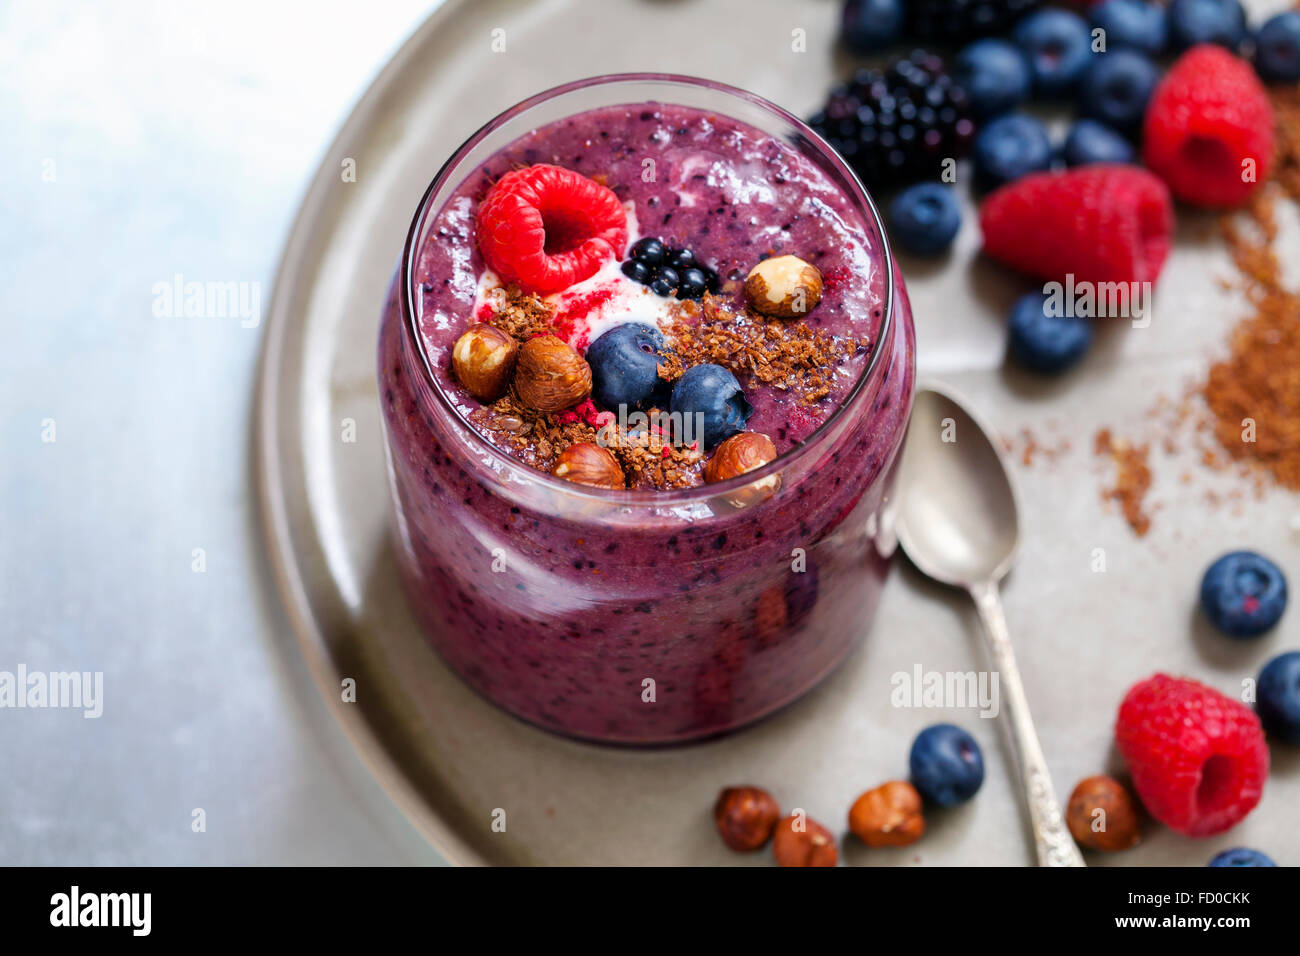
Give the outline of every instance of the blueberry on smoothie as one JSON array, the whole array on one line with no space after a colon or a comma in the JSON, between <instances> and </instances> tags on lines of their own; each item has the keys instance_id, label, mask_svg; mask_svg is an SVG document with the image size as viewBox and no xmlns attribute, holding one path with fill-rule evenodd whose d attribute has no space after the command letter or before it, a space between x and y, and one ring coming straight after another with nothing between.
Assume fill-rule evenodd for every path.
<instances>
[{"instance_id":1,"label":"blueberry on smoothie","mask_svg":"<svg viewBox=\"0 0 1300 956\"><path fill-rule=\"evenodd\" d=\"M1021 114L1010 114L994 120L982 129L975 141L973 155L976 183L981 189L990 190L1015 180L1029 173L1049 169L1052 158L1052 148L1045 125L1036 118Z\"/></svg>"},{"instance_id":2,"label":"blueberry on smoothie","mask_svg":"<svg viewBox=\"0 0 1300 956\"><path fill-rule=\"evenodd\" d=\"M1257 637L1275 625L1285 610L1287 599L1286 579L1276 564L1259 554L1248 551L1235 551L1220 557L1206 571L1202 581L1200 595L1202 607L1212 624L1227 636L1239 639Z\"/></svg>"},{"instance_id":3,"label":"blueberry on smoothie","mask_svg":"<svg viewBox=\"0 0 1300 956\"><path fill-rule=\"evenodd\" d=\"M705 449L710 449L728 437L743 429L752 411L740 385L732 373L723 367L711 363L690 367L678 380L672 391L669 412L681 415L683 425L698 440L700 436L695 431L697 414L703 417L703 444Z\"/></svg>"},{"instance_id":4,"label":"blueberry on smoothie","mask_svg":"<svg viewBox=\"0 0 1300 956\"><path fill-rule=\"evenodd\" d=\"M1300 11L1289 10L1278 14L1266 21L1254 35L1254 64L1260 77L1270 83L1291 83L1300 82Z\"/></svg>"},{"instance_id":5,"label":"blueberry on smoothie","mask_svg":"<svg viewBox=\"0 0 1300 956\"><path fill-rule=\"evenodd\" d=\"M924 797L941 806L953 806L968 800L979 790L984 778L982 754L978 744L967 732L951 724L939 724L928 727L919 734L912 745L909 762L912 783Z\"/></svg>"},{"instance_id":6,"label":"blueberry on smoothie","mask_svg":"<svg viewBox=\"0 0 1300 956\"><path fill-rule=\"evenodd\" d=\"M1241 44L1246 32L1246 18L1239 0L1173 0L1168 9L1169 31L1175 49L1180 51L1204 43L1213 43L1235 50Z\"/></svg>"},{"instance_id":7,"label":"blueberry on smoothie","mask_svg":"<svg viewBox=\"0 0 1300 956\"><path fill-rule=\"evenodd\" d=\"M964 48L956 58L953 74L954 80L965 89L970 98L973 110L978 117L987 118L1001 114L1013 109L1028 98L1032 84L1032 75L1029 63L1025 56L1014 44L1000 38L985 38L977 41Z\"/></svg>"},{"instance_id":8,"label":"blueberry on smoothie","mask_svg":"<svg viewBox=\"0 0 1300 956\"><path fill-rule=\"evenodd\" d=\"M1074 123L1066 137L1061 151L1062 157L1067 166L1074 167L1097 163L1133 163L1136 154L1133 145L1123 136L1103 123L1090 119L1082 119Z\"/></svg>"},{"instance_id":9,"label":"blueberry on smoothie","mask_svg":"<svg viewBox=\"0 0 1300 956\"><path fill-rule=\"evenodd\" d=\"M1292 651L1278 656L1270 660L1261 671L1257 683L1256 711L1265 730L1274 737L1289 744L1300 745L1300 651Z\"/></svg>"},{"instance_id":10,"label":"blueberry on smoothie","mask_svg":"<svg viewBox=\"0 0 1300 956\"><path fill-rule=\"evenodd\" d=\"M666 346L664 336L658 328L646 323L633 322L617 326L603 333L589 345L585 357L592 370L592 397L607 409L616 410L623 406L629 409L647 409L667 398L667 384L658 373Z\"/></svg>"},{"instance_id":11,"label":"blueberry on smoothie","mask_svg":"<svg viewBox=\"0 0 1300 956\"><path fill-rule=\"evenodd\" d=\"M1119 49L1094 57L1079 82L1078 101L1080 112L1083 116L1099 120L1121 130L1134 131L1141 125L1150 99L1159 80L1159 70L1153 61L1143 54L1132 50Z\"/></svg>"},{"instance_id":12,"label":"blueberry on smoothie","mask_svg":"<svg viewBox=\"0 0 1300 956\"><path fill-rule=\"evenodd\" d=\"M867 54L886 49L899 41L902 33L904 9L903 0L846 0L842 13L840 37L846 48L854 53Z\"/></svg>"},{"instance_id":13,"label":"blueberry on smoothie","mask_svg":"<svg viewBox=\"0 0 1300 956\"><path fill-rule=\"evenodd\" d=\"M1046 8L1026 17L1017 24L1013 38L1029 58L1037 92L1048 98L1063 97L1072 91L1092 57L1092 37L1087 23L1075 13L1055 8Z\"/></svg>"},{"instance_id":14,"label":"blueberry on smoothie","mask_svg":"<svg viewBox=\"0 0 1300 956\"><path fill-rule=\"evenodd\" d=\"M1272 859L1262 852L1247 848L1233 848L1221 852L1211 859L1207 866L1212 867L1276 867L1277 865Z\"/></svg>"},{"instance_id":15,"label":"blueberry on smoothie","mask_svg":"<svg viewBox=\"0 0 1300 956\"><path fill-rule=\"evenodd\" d=\"M928 182L909 187L895 198L889 208L891 235L902 248L917 255L934 256L944 252L951 244L961 225L961 210L952 189L938 183Z\"/></svg>"},{"instance_id":16,"label":"blueberry on smoothie","mask_svg":"<svg viewBox=\"0 0 1300 956\"><path fill-rule=\"evenodd\" d=\"M1133 49L1154 56L1162 54L1168 42L1168 19L1165 7L1147 0L1104 0L1089 10L1092 27L1105 31L1106 51L1122 48Z\"/></svg>"}]
</instances>

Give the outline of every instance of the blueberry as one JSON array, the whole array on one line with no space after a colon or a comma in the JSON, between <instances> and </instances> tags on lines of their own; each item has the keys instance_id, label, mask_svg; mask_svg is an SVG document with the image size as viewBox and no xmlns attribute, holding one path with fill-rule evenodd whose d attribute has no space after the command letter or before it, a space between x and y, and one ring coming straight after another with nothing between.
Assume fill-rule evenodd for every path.
<instances>
[{"instance_id":1,"label":"blueberry","mask_svg":"<svg viewBox=\"0 0 1300 956\"><path fill-rule=\"evenodd\" d=\"M634 259L629 259L622 263L621 270L626 276L641 284L646 284L651 280L653 273L650 267L640 260Z\"/></svg>"},{"instance_id":2,"label":"blueberry","mask_svg":"<svg viewBox=\"0 0 1300 956\"><path fill-rule=\"evenodd\" d=\"M647 323L631 322L609 329L590 343L585 355L592 372L592 397L601 405L613 411L624 405L628 409L646 409L662 403L667 394L667 383L659 376L658 367L664 356L665 340L659 329Z\"/></svg>"},{"instance_id":3,"label":"blueberry","mask_svg":"<svg viewBox=\"0 0 1300 956\"><path fill-rule=\"evenodd\" d=\"M846 0L842 13L840 37L846 48L855 53L866 54L876 52L894 45L901 38L904 12L902 0Z\"/></svg>"},{"instance_id":4,"label":"blueberry","mask_svg":"<svg viewBox=\"0 0 1300 956\"><path fill-rule=\"evenodd\" d=\"M661 240L651 237L646 237L637 241L630 250L630 257L643 263L652 269L657 267L664 262L665 254L665 248Z\"/></svg>"},{"instance_id":5,"label":"blueberry","mask_svg":"<svg viewBox=\"0 0 1300 956\"><path fill-rule=\"evenodd\" d=\"M670 402L670 413L682 415L682 426L695 441L699 438L696 415L703 415L703 446L708 449L743 429L752 411L740 385L732 373L719 365L705 364L688 368L673 387Z\"/></svg>"},{"instance_id":6,"label":"blueberry","mask_svg":"<svg viewBox=\"0 0 1300 956\"><path fill-rule=\"evenodd\" d=\"M1221 852L1211 859L1207 866L1212 867L1276 867L1277 865L1271 858L1259 851L1247 848L1233 848Z\"/></svg>"},{"instance_id":7,"label":"blueberry","mask_svg":"<svg viewBox=\"0 0 1300 956\"><path fill-rule=\"evenodd\" d=\"M1004 113L1014 108L1028 98L1032 84L1032 76L1028 60L1013 44L1003 39L989 38L979 40L964 48L956 58L953 71L954 79L968 93L974 113L981 118L987 118Z\"/></svg>"},{"instance_id":8,"label":"blueberry","mask_svg":"<svg viewBox=\"0 0 1300 956\"><path fill-rule=\"evenodd\" d=\"M1254 38L1254 62L1260 77L1269 82L1300 82L1300 11L1290 10L1278 14L1267 21L1259 28Z\"/></svg>"},{"instance_id":9,"label":"blueberry","mask_svg":"<svg viewBox=\"0 0 1300 956\"><path fill-rule=\"evenodd\" d=\"M965 730L949 724L937 724L924 729L914 741L910 752L909 763L912 783L923 796L941 806L952 806L968 800L979 790L985 776L981 751L975 740Z\"/></svg>"},{"instance_id":10,"label":"blueberry","mask_svg":"<svg viewBox=\"0 0 1300 956\"><path fill-rule=\"evenodd\" d=\"M1215 43L1234 50L1240 45L1246 34L1246 18L1239 0L1173 0L1168 10L1169 30L1174 47L1180 51L1201 43Z\"/></svg>"},{"instance_id":11,"label":"blueberry","mask_svg":"<svg viewBox=\"0 0 1300 956\"><path fill-rule=\"evenodd\" d=\"M891 235L900 247L915 254L926 256L938 255L948 248L959 229L961 222L961 210L952 189L938 183L929 182L917 184L905 190L894 199L889 208Z\"/></svg>"},{"instance_id":12,"label":"blueberry","mask_svg":"<svg viewBox=\"0 0 1300 956\"><path fill-rule=\"evenodd\" d=\"M1168 22L1166 9L1158 4L1144 0L1105 0L1091 8L1090 17L1092 26L1105 32L1106 51L1128 47L1153 56L1161 55L1168 42Z\"/></svg>"},{"instance_id":13,"label":"blueberry","mask_svg":"<svg viewBox=\"0 0 1300 956\"><path fill-rule=\"evenodd\" d=\"M708 289L708 279L704 271L697 267L691 267L684 270L681 275L681 279L677 293L679 299L699 299Z\"/></svg>"},{"instance_id":14,"label":"blueberry","mask_svg":"<svg viewBox=\"0 0 1300 956\"><path fill-rule=\"evenodd\" d=\"M1027 16L1018 23L1014 32L1014 39L1028 57L1038 93L1048 97L1062 97L1071 92L1092 57L1092 38L1088 25L1081 17L1068 11L1054 8L1047 8Z\"/></svg>"},{"instance_id":15,"label":"blueberry","mask_svg":"<svg viewBox=\"0 0 1300 956\"><path fill-rule=\"evenodd\" d=\"M1269 559L1251 551L1238 551L1225 554L1209 566L1202 580L1200 598L1203 609L1213 625L1227 636L1235 638L1253 638L1263 633L1276 624L1285 610L1287 599L1286 580L1280 569Z\"/></svg>"},{"instance_id":16,"label":"blueberry","mask_svg":"<svg viewBox=\"0 0 1300 956\"><path fill-rule=\"evenodd\" d=\"M1052 158L1052 148L1045 125L1035 118L1022 114L1011 114L994 119L979 132L974 145L973 158L976 183L981 189L992 189L1032 172L1049 169Z\"/></svg>"},{"instance_id":17,"label":"blueberry","mask_svg":"<svg viewBox=\"0 0 1300 956\"><path fill-rule=\"evenodd\" d=\"M1279 655L1268 662L1261 671L1257 682L1255 707L1265 730L1271 735L1289 744L1300 745L1300 651L1293 651Z\"/></svg>"},{"instance_id":18,"label":"blueberry","mask_svg":"<svg viewBox=\"0 0 1300 956\"><path fill-rule=\"evenodd\" d=\"M1075 167L1095 163L1132 163L1135 158L1135 150L1131 143L1115 130L1095 120L1081 119L1072 125L1062 148L1062 155L1067 166Z\"/></svg>"},{"instance_id":19,"label":"blueberry","mask_svg":"<svg viewBox=\"0 0 1300 956\"><path fill-rule=\"evenodd\" d=\"M1024 296L1014 305L1011 314L1008 347L1011 357L1024 368L1046 374L1060 373L1077 363L1090 347L1093 335L1092 321L1085 317L1067 314L1051 305L1048 296L1041 292L1034 292Z\"/></svg>"},{"instance_id":20,"label":"blueberry","mask_svg":"<svg viewBox=\"0 0 1300 956\"><path fill-rule=\"evenodd\" d=\"M1142 53L1124 48L1093 57L1080 80L1077 94L1080 112L1083 116L1099 120L1123 131L1134 131L1140 127L1149 101L1159 80L1159 71L1155 63Z\"/></svg>"}]
</instances>

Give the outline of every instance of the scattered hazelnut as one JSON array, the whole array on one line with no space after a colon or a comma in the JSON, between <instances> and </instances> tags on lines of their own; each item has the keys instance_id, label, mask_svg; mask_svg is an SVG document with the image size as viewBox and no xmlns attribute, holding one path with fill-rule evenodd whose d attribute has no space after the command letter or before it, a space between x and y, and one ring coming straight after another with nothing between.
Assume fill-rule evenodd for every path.
<instances>
[{"instance_id":1,"label":"scattered hazelnut","mask_svg":"<svg viewBox=\"0 0 1300 956\"><path fill-rule=\"evenodd\" d=\"M572 443L561 453L552 471L553 475L572 482L608 489L625 489L625 477L619 463L607 449L589 442Z\"/></svg>"},{"instance_id":2,"label":"scattered hazelnut","mask_svg":"<svg viewBox=\"0 0 1300 956\"><path fill-rule=\"evenodd\" d=\"M921 797L912 784L902 781L890 781L859 796L849 811L849 829L870 847L903 846L913 843L923 835L925 829Z\"/></svg>"},{"instance_id":3,"label":"scattered hazelnut","mask_svg":"<svg viewBox=\"0 0 1300 956\"><path fill-rule=\"evenodd\" d=\"M589 365L570 345L554 335L542 335L526 341L519 350L515 380L515 387L520 399L529 407L544 412L556 412L570 407L584 400L591 394L592 374Z\"/></svg>"},{"instance_id":4,"label":"scattered hazelnut","mask_svg":"<svg viewBox=\"0 0 1300 956\"><path fill-rule=\"evenodd\" d=\"M793 255L784 255L764 260L754 266L747 275L744 286L746 297L751 307L762 314L782 318L796 318L807 314L819 303L823 289L823 277L817 268Z\"/></svg>"},{"instance_id":5,"label":"scattered hazelnut","mask_svg":"<svg viewBox=\"0 0 1300 956\"><path fill-rule=\"evenodd\" d=\"M767 843L780 818L780 809L775 799L765 790L751 786L728 787L720 792L714 808L714 820L723 841L732 850L743 852L757 850Z\"/></svg>"},{"instance_id":6,"label":"scattered hazelnut","mask_svg":"<svg viewBox=\"0 0 1300 956\"><path fill-rule=\"evenodd\" d=\"M773 442L765 435L755 432L742 432L727 439L719 445L706 465L704 475L706 483L716 483L736 477L765 465L776 459L777 453ZM780 475L773 475L743 488L734 496L727 499L729 503L738 508L753 504L773 494L780 486Z\"/></svg>"},{"instance_id":7,"label":"scattered hazelnut","mask_svg":"<svg viewBox=\"0 0 1300 956\"><path fill-rule=\"evenodd\" d=\"M834 867L838 861L838 852L833 834L824 827L805 815L799 810L777 823L774 834L773 849L776 862L782 867Z\"/></svg>"},{"instance_id":8,"label":"scattered hazelnut","mask_svg":"<svg viewBox=\"0 0 1300 956\"><path fill-rule=\"evenodd\" d=\"M493 402L505 393L515 366L519 348L515 339L494 326L480 322L469 329L459 337L452 350L452 367L457 379L478 400L485 403Z\"/></svg>"},{"instance_id":9,"label":"scattered hazelnut","mask_svg":"<svg viewBox=\"0 0 1300 956\"><path fill-rule=\"evenodd\" d=\"M1139 816L1136 802L1123 785L1113 778L1105 775L1094 775L1077 783L1069 799L1066 814L1067 825L1076 842L1090 849L1107 852L1129 849L1139 842Z\"/></svg>"}]
</instances>

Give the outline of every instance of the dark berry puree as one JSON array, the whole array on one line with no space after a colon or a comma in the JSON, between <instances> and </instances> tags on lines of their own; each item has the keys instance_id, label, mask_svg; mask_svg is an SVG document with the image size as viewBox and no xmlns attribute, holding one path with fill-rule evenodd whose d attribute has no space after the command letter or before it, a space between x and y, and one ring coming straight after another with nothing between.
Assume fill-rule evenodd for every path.
<instances>
[{"instance_id":1,"label":"dark berry puree","mask_svg":"<svg viewBox=\"0 0 1300 956\"><path fill-rule=\"evenodd\" d=\"M647 744L691 739L739 727L799 697L839 664L861 636L875 606L894 544L880 517L910 407L914 371L912 317L897 273L892 322L885 326L886 276L876 228L823 171L789 145L728 117L679 106L647 103L577 114L523 136L475 170L427 223L419 245L413 296L432 381L407 327L394 284L380 328L379 368L403 578L413 608L437 651L477 690L511 712L548 729L597 740ZM766 256L794 255L816 266L825 280L820 302L796 322L857 343L828 371L829 392L815 403L738 373L752 412L746 428L770 436L782 458L779 490L757 499L700 489L629 493L566 485L511 458L507 446L469 424L478 402L458 384L451 370L451 347L472 323L490 317L493 281L475 242L475 210L488 189L509 170L540 163L564 167L608 185L628 211L629 244L646 235L691 252L720 278L719 298L743 310L743 279ZM581 352L605 329L633 318L669 329L669 301L624 276L612 259L597 274L549 299L556 311L555 332ZM875 354L871 374L855 389Z\"/></svg>"}]
</instances>

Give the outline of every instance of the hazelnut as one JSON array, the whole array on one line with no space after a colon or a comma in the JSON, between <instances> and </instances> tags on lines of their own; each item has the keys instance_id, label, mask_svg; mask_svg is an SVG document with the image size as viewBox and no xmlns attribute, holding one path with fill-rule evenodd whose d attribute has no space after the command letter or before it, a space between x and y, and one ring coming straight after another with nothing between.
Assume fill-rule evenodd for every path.
<instances>
[{"instance_id":1,"label":"hazelnut","mask_svg":"<svg viewBox=\"0 0 1300 956\"><path fill-rule=\"evenodd\" d=\"M823 289L823 277L817 268L793 255L784 255L765 260L754 266L747 275L744 286L746 298L753 309L765 315L781 318L794 318L807 314L819 303Z\"/></svg>"},{"instance_id":2,"label":"hazelnut","mask_svg":"<svg viewBox=\"0 0 1300 956\"><path fill-rule=\"evenodd\" d=\"M589 365L570 345L554 335L542 335L529 340L520 347L515 378L515 387L520 399L529 407L542 412L556 412L570 407L584 400L590 395L592 384L592 373Z\"/></svg>"},{"instance_id":3,"label":"hazelnut","mask_svg":"<svg viewBox=\"0 0 1300 956\"><path fill-rule=\"evenodd\" d=\"M715 483L739 476L769 463L777 457L776 449L772 441L765 435L755 432L742 432L727 439L719 445L706 465L704 475L706 483ZM727 500L737 508L755 503L774 493L780 486L780 476L774 475L745 487L734 497Z\"/></svg>"},{"instance_id":4,"label":"hazelnut","mask_svg":"<svg viewBox=\"0 0 1300 956\"><path fill-rule=\"evenodd\" d=\"M838 852L833 834L824 827L805 815L802 811L797 811L778 823L775 829L773 841L774 856L778 865L785 867L834 867L838 861Z\"/></svg>"},{"instance_id":5,"label":"hazelnut","mask_svg":"<svg viewBox=\"0 0 1300 956\"><path fill-rule=\"evenodd\" d=\"M452 349L452 365L455 376L474 397L485 403L493 402L505 393L515 366L519 348L515 339L494 326L480 322L460 336Z\"/></svg>"},{"instance_id":6,"label":"hazelnut","mask_svg":"<svg viewBox=\"0 0 1300 956\"><path fill-rule=\"evenodd\" d=\"M775 799L765 790L751 786L727 787L719 795L714 808L714 819L723 842L732 850L743 852L757 850L767 843L780 817L780 809Z\"/></svg>"},{"instance_id":7,"label":"hazelnut","mask_svg":"<svg viewBox=\"0 0 1300 956\"><path fill-rule=\"evenodd\" d=\"M890 781L859 796L849 811L849 829L870 847L903 846L913 843L923 835L925 829L921 797L912 784L902 781Z\"/></svg>"},{"instance_id":8,"label":"hazelnut","mask_svg":"<svg viewBox=\"0 0 1300 956\"><path fill-rule=\"evenodd\" d=\"M619 463L609 451L593 443L581 442L572 444L561 453L552 471L553 475L572 482L608 489L624 489L625 478Z\"/></svg>"},{"instance_id":9,"label":"hazelnut","mask_svg":"<svg viewBox=\"0 0 1300 956\"><path fill-rule=\"evenodd\" d=\"M1069 799L1066 812L1067 825L1076 842L1090 849L1107 852L1129 849L1139 842L1139 816L1136 802L1125 787L1113 778L1105 775L1094 775L1077 783Z\"/></svg>"}]
</instances>

